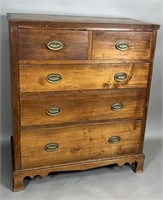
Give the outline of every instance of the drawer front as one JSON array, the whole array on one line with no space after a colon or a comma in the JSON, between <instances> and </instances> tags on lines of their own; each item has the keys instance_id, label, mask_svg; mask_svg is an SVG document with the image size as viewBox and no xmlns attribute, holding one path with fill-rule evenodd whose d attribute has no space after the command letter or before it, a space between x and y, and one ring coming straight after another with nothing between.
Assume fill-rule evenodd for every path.
<instances>
[{"instance_id":1,"label":"drawer front","mask_svg":"<svg viewBox=\"0 0 163 200\"><path fill-rule=\"evenodd\" d=\"M38 167L42 166L60 164L87 160L92 159L117 157L122 155L135 154L139 153L141 144L141 121L133 121L129 122L123 122L103 124L89 125L74 127L59 128L53 129L37 129L23 130L21 133L21 165L23 169L26 168Z\"/></svg>"},{"instance_id":2,"label":"drawer front","mask_svg":"<svg viewBox=\"0 0 163 200\"><path fill-rule=\"evenodd\" d=\"M20 66L20 92L35 92L52 91L81 90L102 89L125 88L145 88L147 85L149 68L149 64L103 64L99 65L65 65L43 66Z\"/></svg>"},{"instance_id":3,"label":"drawer front","mask_svg":"<svg viewBox=\"0 0 163 200\"><path fill-rule=\"evenodd\" d=\"M83 31L51 30L29 29L19 29L19 59L22 60L44 60L77 59L87 59L88 55L88 33L87 31Z\"/></svg>"},{"instance_id":4,"label":"drawer front","mask_svg":"<svg viewBox=\"0 0 163 200\"><path fill-rule=\"evenodd\" d=\"M99 120L103 120L125 118L141 118L143 115L144 104L146 91L142 90L137 90L133 91L127 90L120 90L118 93L117 91L94 93L96 92L87 93L83 94L79 93L70 94L64 93L65 94L53 93L40 94L38 93L28 94L25 93L21 95L20 103L21 105L21 125L23 126L40 125L57 124L86 122L90 121Z\"/></svg>"},{"instance_id":5,"label":"drawer front","mask_svg":"<svg viewBox=\"0 0 163 200\"><path fill-rule=\"evenodd\" d=\"M93 43L92 58L95 59L150 59L152 40L152 33L146 32L109 32L95 31L93 34Z\"/></svg>"}]
</instances>

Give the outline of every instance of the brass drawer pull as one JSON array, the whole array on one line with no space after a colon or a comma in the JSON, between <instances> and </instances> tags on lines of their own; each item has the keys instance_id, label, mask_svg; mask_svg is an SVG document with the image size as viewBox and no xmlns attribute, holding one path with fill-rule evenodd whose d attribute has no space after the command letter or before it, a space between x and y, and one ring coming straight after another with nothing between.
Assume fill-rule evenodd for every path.
<instances>
[{"instance_id":1,"label":"brass drawer pull","mask_svg":"<svg viewBox=\"0 0 163 200\"><path fill-rule=\"evenodd\" d=\"M51 116L56 116L60 114L61 112L61 108L57 107L51 107L47 110L47 114Z\"/></svg>"},{"instance_id":2,"label":"brass drawer pull","mask_svg":"<svg viewBox=\"0 0 163 200\"><path fill-rule=\"evenodd\" d=\"M109 143L113 144L117 143L121 141L121 137L119 136L111 136L113 137L109 138Z\"/></svg>"},{"instance_id":3,"label":"brass drawer pull","mask_svg":"<svg viewBox=\"0 0 163 200\"><path fill-rule=\"evenodd\" d=\"M56 83L62 80L62 76L59 74L49 74L46 79L49 83Z\"/></svg>"},{"instance_id":4,"label":"brass drawer pull","mask_svg":"<svg viewBox=\"0 0 163 200\"><path fill-rule=\"evenodd\" d=\"M50 152L55 151L59 149L59 144L57 143L50 143L45 146L45 150Z\"/></svg>"},{"instance_id":5,"label":"brass drawer pull","mask_svg":"<svg viewBox=\"0 0 163 200\"><path fill-rule=\"evenodd\" d=\"M115 74L114 79L116 82L122 82L126 81L128 77L126 73L122 72L118 72L120 73Z\"/></svg>"},{"instance_id":6,"label":"brass drawer pull","mask_svg":"<svg viewBox=\"0 0 163 200\"><path fill-rule=\"evenodd\" d=\"M115 46L118 50L123 51L129 50L129 43L125 41L119 41Z\"/></svg>"},{"instance_id":7,"label":"brass drawer pull","mask_svg":"<svg viewBox=\"0 0 163 200\"><path fill-rule=\"evenodd\" d=\"M111 109L114 111L118 111L122 109L123 109L123 104L119 103L115 103L111 105Z\"/></svg>"},{"instance_id":8,"label":"brass drawer pull","mask_svg":"<svg viewBox=\"0 0 163 200\"><path fill-rule=\"evenodd\" d=\"M56 41L51 41L47 44L47 48L51 50L58 51L56 50L61 50L64 46L62 42Z\"/></svg>"}]
</instances>

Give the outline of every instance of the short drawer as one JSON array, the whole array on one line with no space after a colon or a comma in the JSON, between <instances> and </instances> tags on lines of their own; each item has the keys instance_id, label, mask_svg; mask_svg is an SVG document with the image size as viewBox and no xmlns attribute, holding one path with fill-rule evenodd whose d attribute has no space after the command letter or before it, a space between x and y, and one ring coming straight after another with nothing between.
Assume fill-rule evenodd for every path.
<instances>
[{"instance_id":1,"label":"short drawer","mask_svg":"<svg viewBox=\"0 0 163 200\"><path fill-rule=\"evenodd\" d=\"M149 64L102 64L98 65L64 65L42 66L20 66L20 92L36 92L53 91L88 90L102 89L125 88L144 88L147 86L149 69Z\"/></svg>"},{"instance_id":2,"label":"short drawer","mask_svg":"<svg viewBox=\"0 0 163 200\"><path fill-rule=\"evenodd\" d=\"M77 59L87 59L88 53L88 32L86 31L73 31L61 30L29 29L19 29L19 59L22 60L44 60Z\"/></svg>"},{"instance_id":3,"label":"short drawer","mask_svg":"<svg viewBox=\"0 0 163 200\"><path fill-rule=\"evenodd\" d=\"M150 59L151 51L152 37L152 33L146 32L112 32L94 31L93 36L93 41L92 58L95 59Z\"/></svg>"},{"instance_id":4,"label":"short drawer","mask_svg":"<svg viewBox=\"0 0 163 200\"><path fill-rule=\"evenodd\" d=\"M140 153L141 145L142 145L141 138L141 121L137 120L138 121L122 122L113 123L90 125L81 126L73 127L60 128L42 129L33 129L25 130L21 131L21 165L22 169L29 168L45 166L59 164L64 164L68 163L86 161L86 160L104 158L111 158L115 157L135 154Z\"/></svg>"},{"instance_id":5,"label":"short drawer","mask_svg":"<svg viewBox=\"0 0 163 200\"><path fill-rule=\"evenodd\" d=\"M64 93L32 93L34 94L27 93L21 94L20 104L21 120L21 126L43 125L54 124L74 123L78 123L92 121L104 120L126 118L139 118L143 117L144 104L146 91L142 90L134 90L136 91L128 90L122 90L118 91L114 90L115 91L107 92L71 93L72 94Z\"/></svg>"}]
</instances>

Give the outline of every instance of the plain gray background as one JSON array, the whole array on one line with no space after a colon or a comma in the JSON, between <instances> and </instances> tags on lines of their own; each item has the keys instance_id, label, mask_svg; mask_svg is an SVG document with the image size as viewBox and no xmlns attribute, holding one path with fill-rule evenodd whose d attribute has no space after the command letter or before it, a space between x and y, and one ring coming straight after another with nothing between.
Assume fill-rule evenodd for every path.
<instances>
[{"instance_id":1,"label":"plain gray background","mask_svg":"<svg viewBox=\"0 0 163 200\"><path fill-rule=\"evenodd\" d=\"M160 29L158 35L153 76L150 99L144 151L146 155L144 173L136 176L127 165L120 168L116 166L99 168L82 172L66 173L53 174L45 178L38 177L31 181L23 192L16 193L12 193L11 163L10 146L9 141L12 134L11 99L10 87L11 83L10 78L10 65L9 50L8 27L6 13L10 12L51 14L66 15L117 17L125 17L163 25L163 0L110 0L42 0L0 0L0 52L1 96L0 100L1 102L1 119L0 123L1 129L1 179L0 192L2 200L11 199L31 199L40 200L44 199L69 200L88 200L105 199L109 200L120 199L135 199L144 200L146 199L159 200L163 199L163 195L161 189L163 190L162 160L163 147L163 140L162 131L163 133L162 103L163 89L162 84L163 71L162 67L163 63L163 28Z\"/></svg>"}]
</instances>

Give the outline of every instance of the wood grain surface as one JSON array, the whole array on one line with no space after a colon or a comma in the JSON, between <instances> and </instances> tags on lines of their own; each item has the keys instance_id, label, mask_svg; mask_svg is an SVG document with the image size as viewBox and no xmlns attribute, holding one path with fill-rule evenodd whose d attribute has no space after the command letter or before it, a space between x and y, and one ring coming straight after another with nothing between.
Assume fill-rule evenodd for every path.
<instances>
[{"instance_id":1,"label":"wood grain surface","mask_svg":"<svg viewBox=\"0 0 163 200\"><path fill-rule=\"evenodd\" d=\"M19 130L20 124L20 108L19 89L19 73L18 54L18 29L15 25L14 27L10 27L9 33L10 39L11 48L10 46L11 65L11 80L12 98L12 108L13 118L12 116L13 124L13 132L14 138L13 136L14 150L13 154L14 160L14 166L15 170L21 169L20 168L21 161L20 148L20 128Z\"/></svg>"},{"instance_id":2,"label":"wood grain surface","mask_svg":"<svg viewBox=\"0 0 163 200\"><path fill-rule=\"evenodd\" d=\"M128 90L123 90L117 91L115 90L110 92L100 93L95 92L93 93L87 93L83 94L79 93L70 94L65 93L61 94L53 93L47 93L43 94L35 93L31 94L31 93L26 94L26 93L22 94L20 99L21 109L21 126L42 125L58 124L71 123L88 122L96 120L123 119L121 118L141 118L143 114L145 98L146 91L142 90L134 90L136 91ZM50 116L46 113L48 109L54 107L61 108L61 113L56 116ZM116 103L124 104L122 110L116 111L112 111L111 106Z\"/></svg>"},{"instance_id":3,"label":"wood grain surface","mask_svg":"<svg viewBox=\"0 0 163 200\"><path fill-rule=\"evenodd\" d=\"M149 69L149 64L107 64L85 65L81 65L55 65L51 66L47 65L37 66L39 65L24 66L20 66L20 92L35 92L56 91L60 91L81 90L91 90L98 89L107 90L115 88L146 88L147 84ZM51 74L58 74L62 77L61 81L55 83L51 83L47 81L47 77ZM128 78L122 82L117 82L114 78L116 74L121 72L126 73Z\"/></svg>"},{"instance_id":4,"label":"wood grain surface","mask_svg":"<svg viewBox=\"0 0 163 200\"><path fill-rule=\"evenodd\" d=\"M21 157L22 155L21 165L22 169L50 165L86 160L93 159L108 157L116 157L129 154L138 154L141 143L140 138L141 121L130 121L132 122L122 123L121 122L95 125L91 125L75 127L69 127L57 129L43 129L25 130L21 132ZM57 143L59 146L58 150L49 152L45 150L45 146L50 143ZM117 143L113 144L108 141L112 136L118 136L122 139Z\"/></svg>"},{"instance_id":5,"label":"wood grain surface","mask_svg":"<svg viewBox=\"0 0 163 200\"><path fill-rule=\"evenodd\" d=\"M22 60L35 59L33 60L45 59L43 60L54 59L87 59L88 57L88 32L86 31L72 31L54 30L32 29L19 29L19 59ZM63 43L64 47L58 51L50 50L47 48L47 44L51 41L58 41Z\"/></svg>"},{"instance_id":6,"label":"wood grain surface","mask_svg":"<svg viewBox=\"0 0 163 200\"><path fill-rule=\"evenodd\" d=\"M137 32L122 32L94 31L93 34L92 56L93 59L149 59L151 54L151 49L152 33L144 32L139 33ZM128 42L129 46L129 49L125 51L118 50L115 46L119 41L123 41Z\"/></svg>"}]
</instances>

